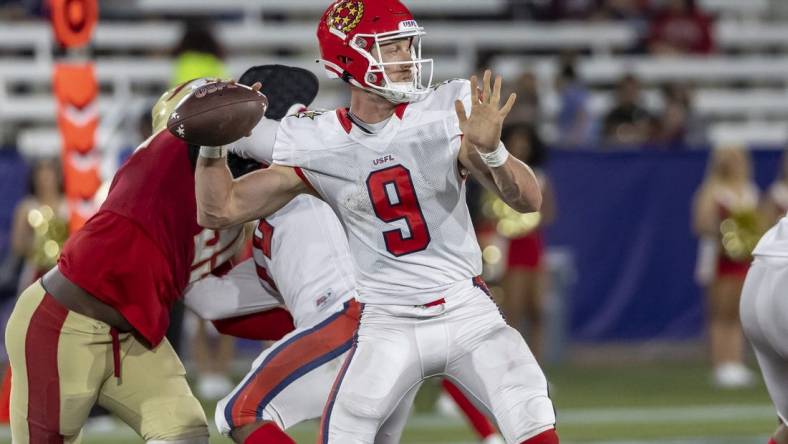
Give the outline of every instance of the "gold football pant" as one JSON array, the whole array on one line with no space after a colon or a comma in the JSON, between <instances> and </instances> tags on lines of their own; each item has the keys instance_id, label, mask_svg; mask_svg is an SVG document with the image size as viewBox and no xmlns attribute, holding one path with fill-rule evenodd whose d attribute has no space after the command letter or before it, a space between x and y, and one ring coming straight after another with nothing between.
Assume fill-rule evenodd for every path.
<instances>
[{"instance_id":1,"label":"gold football pant","mask_svg":"<svg viewBox=\"0 0 788 444\"><path fill-rule=\"evenodd\" d=\"M118 333L107 324L68 310L59 304L37 281L20 295L7 326L5 339L12 370L12 384L10 409L12 440L14 444L47 444L79 442L81 429L93 405L98 404L117 415L147 441L191 443L207 442L208 431L204 411L187 384L183 365L166 339L154 349L150 349L129 333Z\"/></svg>"}]
</instances>

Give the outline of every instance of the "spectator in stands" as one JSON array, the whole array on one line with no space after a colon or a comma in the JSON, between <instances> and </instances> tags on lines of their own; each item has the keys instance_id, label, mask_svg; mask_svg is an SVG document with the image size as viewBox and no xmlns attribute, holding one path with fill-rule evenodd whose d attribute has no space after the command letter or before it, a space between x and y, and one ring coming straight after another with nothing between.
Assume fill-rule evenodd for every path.
<instances>
[{"instance_id":1,"label":"spectator in stands","mask_svg":"<svg viewBox=\"0 0 788 444\"><path fill-rule=\"evenodd\" d=\"M504 290L503 311L508 323L523 334L537 359L541 358L544 344L543 337L543 324L544 300L548 283L548 271L543 257L544 249L543 230L555 219L556 207L551 186L543 169L546 158L546 148L533 125L523 123L510 126L505 129L502 138L510 153L533 168L542 188L543 198L541 210L536 217L526 218L519 214L515 215L520 222L501 234L509 238L506 273L503 280Z\"/></svg>"},{"instance_id":2,"label":"spectator in stands","mask_svg":"<svg viewBox=\"0 0 788 444\"><path fill-rule=\"evenodd\" d=\"M589 92L586 86L578 79L572 59L565 59L561 66L559 75L556 80L556 87L559 97L559 110L556 120L558 135L557 145L563 147L587 147L594 142L593 120L588 108Z\"/></svg>"},{"instance_id":3,"label":"spectator in stands","mask_svg":"<svg viewBox=\"0 0 788 444\"><path fill-rule=\"evenodd\" d=\"M48 17L49 11L49 2L44 0L0 0L0 20L5 20L9 21L13 20L28 19L32 17L39 17L41 18Z\"/></svg>"},{"instance_id":4,"label":"spectator in stands","mask_svg":"<svg viewBox=\"0 0 788 444\"><path fill-rule=\"evenodd\" d=\"M763 225L764 229L772 227L781 217L785 216L788 211L788 151L784 151L782 157L780 170L778 176L769 188L762 201L761 206L761 210Z\"/></svg>"},{"instance_id":5,"label":"spectator in stands","mask_svg":"<svg viewBox=\"0 0 788 444\"><path fill-rule=\"evenodd\" d=\"M649 51L653 54L675 55L680 54L709 54L713 52L715 47L712 35L712 20L697 7L695 0L667 0L667 5L658 11L651 23L648 40Z\"/></svg>"},{"instance_id":6,"label":"spectator in stands","mask_svg":"<svg viewBox=\"0 0 788 444\"><path fill-rule=\"evenodd\" d=\"M210 77L227 78L227 71L223 61L225 57L225 50L215 36L212 30L207 24L200 22L187 22L183 36L177 46L173 49L172 54L175 59L175 66L171 84L175 85L199 77Z\"/></svg>"},{"instance_id":7,"label":"spectator in stands","mask_svg":"<svg viewBox=\"0 0 788 444\"><path fill-rule=\"evenodd\" d=\"M536 77L531 71L525 71L517 78L514 89L517 95L517 101L509 116L509 121L518 121L536 124L541 120L539 90Z\"/></svg>"},{"instance_id":8,"label":"spectator in stands","mask_svg":"<svg viewBox=\"0 0 788 444\"><path fill-rule=\"evenodd\" d=\"M598 0L532 0L528 1L520 0L509 0L509 6L510 16L515 19L526 20L548 21L561 20L583 20L591 18L594 14L598 12Z\"/></svg>"},{"instance_id":9,"label":"spectator in stands","mask_svg":"<svg viewBox=\"0 0 788 444\"><path fill-rule=\"evenodd\" d=\"M679 149L689 146L696 146L705 142L706 125L702 118L694 112L688 87L682 84L672 83L662 89L664 107L655 124L655 141L659 143L661 147L668 149Z\"/></svg>"},{"instance_id":10,"label":"spectator in stands","mask_svg":"<svg viewBox=\"0 0 788 444\"><path fill-rule=\"evenodd\" d=\"M618 85L616 102L612 109L606 114L603 124L603 133L605 142L614 145L639 145L645 143L651 137L653 119L649 112L641 103L640 81L633 74L627 74L620 81Z\"/></svg>"},{"instance_id":11,"label":"spectator in stands","mask_svg":"<svg viewBox=\"0 0 788 444\"><path fill-rule=\"evenodd\" d=\"M601 0L601 8L606 18L614 20L623 20L627 21L632 19L641 20L645 20L649 11L649 0Z\"/></svg>"},{"instance_id":12,"label":"spectator in stands","mask_svg":"<svg viewBox=\"0 0 788 444\"><path fill-rule=\"evenodd\" d=\"M601 0L601 14L604 19L626 23L629 26L636 31L637 35L642 36L648 34L649 18L649 0Z\"/></svg>"},{"instance_id":13,"label":"spectator in stands","mask_svg":"<svg viewBox=\"0 0 788 444\"><path fill-rule=\"evenodd\" d=\"M750 156L744 148L717 148L711 153L706 176L694 199L693 208L693 229L700 239L696 279L706 290L708 332L713 369L712 380L720 388L737 388L754 384L753 374L743 363L744 344L739 315L739 298L751 258L750 254L760 236L757 207L759 190L753 181Z\"/></svg>"}]
</instances>

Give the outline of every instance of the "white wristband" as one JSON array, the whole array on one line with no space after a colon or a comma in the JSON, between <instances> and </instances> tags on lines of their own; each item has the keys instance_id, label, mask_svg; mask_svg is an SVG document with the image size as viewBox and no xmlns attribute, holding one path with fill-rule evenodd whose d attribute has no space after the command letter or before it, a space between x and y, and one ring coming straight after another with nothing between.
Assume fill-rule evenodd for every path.
<instances>
[{"instance_id":1,"label":"white wristband","mask_svg":"<svg viewBox=\"0 0 788 444\"><path fill-rule=\"evenodd\" d=\"M207 146L201 146L199 153L200 157L208 158L213 159L218 159L226 157L227 151L224 146L217 147Z\"/></svg>"},{"instance_id":2,"label":"white wristband","mask_svg":"<svg viewBox=\"0 0 788 444\"><path fill-rule=\"evenodd\" d=\"M505 146L501 141L495 151L488 153L483 153L477 150L483 162L489 167L499 167L506 163L509 156L509 154Z\"/></svg>"}]
</instances>

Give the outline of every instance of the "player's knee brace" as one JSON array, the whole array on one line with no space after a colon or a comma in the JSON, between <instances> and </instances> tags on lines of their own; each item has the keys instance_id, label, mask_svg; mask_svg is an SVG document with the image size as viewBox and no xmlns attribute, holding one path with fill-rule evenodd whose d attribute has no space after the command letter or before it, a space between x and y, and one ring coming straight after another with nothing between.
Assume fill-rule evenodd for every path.
<instances>
[{"instance_id":1,"label":"player's knee brace","mask_svg":"<svg viewBox=\"0 0 788 444\"><path fill-rule=\"evenodd\" d=\"M555 429L551 429L541 433L522 442L521 444L559 444L559 439Z\"/></svg>"}]
</instances>

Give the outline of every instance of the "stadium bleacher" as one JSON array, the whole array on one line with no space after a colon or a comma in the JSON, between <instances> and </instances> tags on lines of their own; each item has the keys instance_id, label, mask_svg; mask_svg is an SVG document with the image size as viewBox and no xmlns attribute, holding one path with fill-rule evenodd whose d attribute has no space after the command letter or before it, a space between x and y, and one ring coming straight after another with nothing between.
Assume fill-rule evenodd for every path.
<instances>
[{"instance_id":1,"label":"stadium bleacher","mask_svg":"<svg viewBox=\"0 0 788 444\"><path fill-rule=\"evenodd\" d=\"M445 20L453 15L495 17L506 8L505 0L461 1L414 0L410 3L417 15L428 17L423 22L428 31L427 49L438 52L435 79L467 76L479 66L481 54L496 52L489 65L511 79L527 69L537 74L547 117L556 113L552 80L557 72L556 57L540 55L570 50L588 54L577 61L581 79L594 89L591 109L597 116L610 106L610 86L627 73L635 73L648 88L672 81L688 82L695 88L694 101L695 112L709 121L709 140L718 141L722 135L743 142L782 144L788 110L786 83L788 73L788 27L782 22L763 21L773 8L769 1L704 0L701 4L719 17L714 32L719 53L708 57L659 58L629 54L641 38L636 29L623 22L572 22L542 23L511 21L478 21L466 27ZM181 36L183 16L236 17L217 23L216 34L229 53L226 65L234 76L253 64L277 62L299 65L321 74L315 61L314 19L325 3L319 0L295 0L259 2L233 1L218 2L175 0L164 2L145 0L134 2L109 2L107 15L117 17L127 8L147 16L180 18L130 21L106 20L99 25L94 36L96 71L103 91L98 110L103 114L137 114L170 80L172 64L166 53ZM53 125L55 107L48 88L52 68L54 48L49 24L45 20L4 24L0 29L0 52L24 55L5 57L0 67L0 122L20 127L18 143L24 151L51 145L57 138ZM332 83L324 82L324 93L318 106L333 107L341 97ZM661 102L653 90L646 93L646 102L659 108ZM284 21L265 21L269 14L296 18ZM108 128L105 122L102 133L115 133L120 128Z\"/></svg>"}]
</instances>

